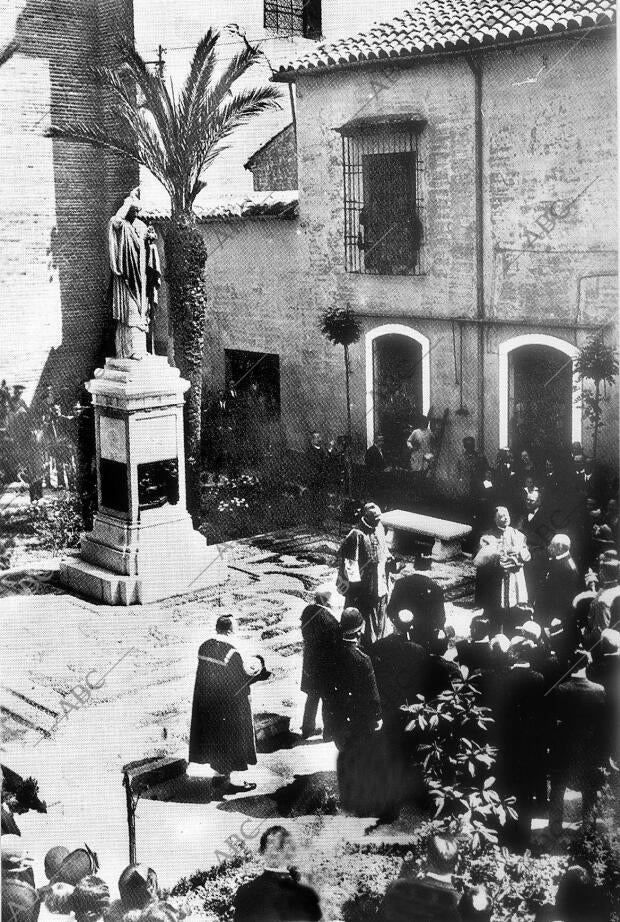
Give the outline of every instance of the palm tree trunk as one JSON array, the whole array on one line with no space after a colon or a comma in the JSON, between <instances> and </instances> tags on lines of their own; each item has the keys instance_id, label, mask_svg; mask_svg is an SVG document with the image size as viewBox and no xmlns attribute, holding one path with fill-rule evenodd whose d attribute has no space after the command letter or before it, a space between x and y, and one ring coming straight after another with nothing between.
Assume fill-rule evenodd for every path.
<instances>
[{"instance_id":1,"label":"palm tree trunk","mask_svg":"<svg viewBox=\"0 0 620 922\"><path fill-rule=\"evenodd\" d=\"M190 382L190 389L186 396L184 412L187 492L187 507L195 521L200 513L201 435L202 405L203 357L207 297L204 271L207 255L204 241L193 215L185 213L173 216L165 235L165 249L167 277L174 343L175 362L182 376Z\"/></svg>"},{"instance_id":2,"label":"palm tree trunk","mask_svg":"<svg viewBox=\"0 0 620 922\"><path fill-rule=\"evenodd\" d=\"M347 480L347 490L349 499L352 498L352 422L351 409L350 386L350 365L348 344L344 344L345 373L346 389L347 419L347 445L346 458L347 470L346 474Z\"/></svg>"}]
</instances>

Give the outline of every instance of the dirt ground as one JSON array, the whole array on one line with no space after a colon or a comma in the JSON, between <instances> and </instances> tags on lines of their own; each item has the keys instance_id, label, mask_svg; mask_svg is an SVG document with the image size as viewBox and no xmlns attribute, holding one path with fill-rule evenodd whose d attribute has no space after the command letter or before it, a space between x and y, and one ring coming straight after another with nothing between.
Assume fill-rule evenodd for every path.
<instances>
[{"instance_id":1,"label":"dirt ground","mask_svg":"<svg viewBox=\"0 0 620 922\"><path fill-rule=\"evenodd\" d=\"M34 594L9 593L0 599L1 659L2 761L21 774L36 776L49 809L46 815L31 813L17 819L34 861L37 884L44 882L42 861L47 849L60 843L75 848L85 842L98 853L101 874L113 888L129 857L122 765L155 754L186 757L197 650L222 612L235 612L241 632L254 643L274 675L252 689L254 715L269 713L289 717L291 730L298 734L305 698L299 690L301 670L300 614L316 586L333 578L334 537L294 532L278 537L235 542L226 547L229 580L206 591L140 607L103 607L69 595L49 581ZM259 784L255 793L210 801L208 778L191 778L180 802L141 800L137 810L137 856L156 869L163 888L195 870L213 863L230 835L241 835L254 848L259 824L286 816L291 801L314 779L336 790L334 745L316 739L305 743L298 737L290 748L259 753L258 764L247 776ZM433 573L459 603L447 603L448 619L460 637L466 634L471 614L471 563L436 564ZM374 819L326 815L321 826L321 836L352 841L368 839ZM417 818L403 814L399 822L376 833L383 839L405 840Z\"/></svg>"}]
</instances>

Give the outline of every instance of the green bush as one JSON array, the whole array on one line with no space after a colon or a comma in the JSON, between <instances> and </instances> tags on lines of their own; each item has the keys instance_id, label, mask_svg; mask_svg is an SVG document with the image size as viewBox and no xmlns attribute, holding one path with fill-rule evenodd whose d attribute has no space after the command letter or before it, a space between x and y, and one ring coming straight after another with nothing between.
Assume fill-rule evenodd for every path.
<instances>
[{"instance_id":1,"label":"green bush","mask_svg":"<svg viewBox=\"0 0 620 922\"><path fill-rule=\"evenodd\" d=\"M462 678L453 680L451 687L432 700L428 701L418 694L419 703L404 708L412 718L406 729L414 735L415 749L414 761L421 769L428 792L435 804L436 814L446 831L454 833L464 829L470 831L473 851L498 842L497 827L504 825L508 817L516 818L513 797L502 799L494 788L495 782L492 772L497 751L483 740L493 720L490 709L479 704L479 690L467 678L466 670Z\"/></svg>"}]
</instances>

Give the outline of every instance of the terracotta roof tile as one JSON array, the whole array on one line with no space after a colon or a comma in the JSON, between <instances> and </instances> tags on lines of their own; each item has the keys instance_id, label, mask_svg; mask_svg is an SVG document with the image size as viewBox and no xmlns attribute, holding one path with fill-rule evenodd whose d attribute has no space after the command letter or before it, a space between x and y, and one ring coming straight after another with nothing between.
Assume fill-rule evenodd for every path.
<instances>
[{"instance_id":1,"label":"terracotta roof tile","mask_svg":"<svg viewBox=\"0 0 620 922\"><path fill-rule=\"evenodd\" d=\"M440 51L457 51L482 45L516 42L533 36L612 24L615 20L615 0L505 0L419 0L415 5L390 22L375 25L369 31L331 43L322 43L293 63L282 66L273 79L286 79L294 74L388 58L402 58Z\"/></svg>"}]
</instances>

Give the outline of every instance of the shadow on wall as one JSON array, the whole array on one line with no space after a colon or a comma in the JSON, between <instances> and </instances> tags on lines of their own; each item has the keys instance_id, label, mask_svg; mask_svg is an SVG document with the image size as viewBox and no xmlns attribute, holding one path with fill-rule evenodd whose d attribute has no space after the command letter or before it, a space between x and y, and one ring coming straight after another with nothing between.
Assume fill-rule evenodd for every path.
<instances>
[{"instance_id":1,"label":"shadow on wall","mask_svg":"<svg viewBox=\"0 0 620 922\"><path fill-rule=\"evenodd\" d=\"M50 141L53 170L53 200L55 204L55 225L50 236L49 252L59 279L62 332L61 346L51 351L40 378L33 402L37 402L49 382L67 393L74 387L76 396L105 354L111 354L108 341L112 324L107 296L108 268L105 230L113 198L137 184L137 173L87 145ZM104 101L94 78L93 65L108 63L113 47L113 29L105 30L105 20L131 13L132 0L27 0L18 16L15 30L20 56L45 60L49 73L49 114L37 124L24 126L26 131L43 133L50 123L79 119L105 119Z\"/></svg>"}]
</instances>

